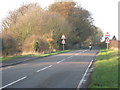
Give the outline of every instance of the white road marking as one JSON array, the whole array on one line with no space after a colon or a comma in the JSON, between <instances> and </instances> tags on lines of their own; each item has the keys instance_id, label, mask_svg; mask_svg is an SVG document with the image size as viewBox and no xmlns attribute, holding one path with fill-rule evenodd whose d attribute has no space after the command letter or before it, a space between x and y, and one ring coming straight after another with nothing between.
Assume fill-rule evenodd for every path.
<instances>
[{"instance_id":1,"label":"white road marking","mask_svg":"<svg viewBox=\"0 0 120 90\"><path fill-rule=\"evenodd\" d=\"M57 64L61 63L61 61L58 61Z\"/></svg>"},{"instance_id":2,"label":"white road marking","mask_svg":"<svg viewBox=\"0 0 120 90\"><path fill-rule=\"evenodd\" d=\"M93 61L93 59L92 59L87 68L84 74L77 87L77 90L80 90L80 88L85 79L85 77Z\"/></svg>"},{"instance_id":3,"label":"white road marking","mask_svg":"<svg viewBox=\"0 0 120 90\"><path fill-rule=\"evenodd\" d=\"M46 67L36 71L37 72L39 72L49 68L53 66L51 65L50 65Z\"/></svg>"},{"instance_id":4,"label":"white road marking","mask_svg":"<svg viewBox=\"0 0 120 90\"><path fill-rule=\"evenodd\" d=\"M62 59L62 60L57 62L57 64L58 64L66 60L67 59Z\"/></svg>"},{"instance_id":5,"label":"white road marking","mask_svg":"<svg viewBox=\"0 0 120 90\"><path fill-rule=\"evenodd\" d=\"M69 58L74 57L72 56L68 56L70 57L66 57Z\"/></svg>"},{"instance_id":6,"label":"white road marking","mask_svg":"<svg viewBox=\"0 0 120 90\"><path fill-rule=\"evenodd\" d=\"M84 52L86 51L81 51Z\"/></svg>"},{"instance_id":7,"label":"white road marking","mask_svg":"<svg viewBox=\"0 0 120 90\"><path fill-rule=\"evenodd\" d=\"M62 60L57 62L57 64L58 64L64 61L66 59L62 59ZM66 58L68 59L72 57L74 56L70 56L68 57ZM80 52L74 55L78 55L82 52ZM84 52L88 50L83 50L85 51L81 51Z\"/></svg>"},{"instance_id":8,"label":"white road marking","mask_svg":"<svg viewBox=\"0 0 120 90\"><path fill-rule=\"evenodd\" d=\"M23 77L13 82L6 85L2 87L0 87L0 90L7 87L16 83L20 81L25 79L26 78L28 77L26 76L24 77Z\"/></svg>"},{"instance_id":9,"label":"white road marking","mask_svg":"<svg viewBox=\"0 0 120 90\"><path fill-rule=\"evenodd\" d=\"M38 70L35 72L39 72L44 70Z\"/></svg>"},{"instance_id":10,"label":"white road marking","mask_svg":"<svg viewBox=\"0 0 120 90\"><path fill-rule=\"evenodd\" d=\"M86 52L88 50L83 50L85 51L81 51L74 55L78 55L83 52Z\"/></svg>"},{"instance_id":11,"label":"white road marking","mask_svg":"<svg viewBox=\"0 0 120 90\"><path fill-rule=\"evenodd\" d=\"M66 60L66 59L62 59L62 60L57 62L57 64L58 64ZM73 57L74 56L70 56L68 57L67 58L67 59Z\"/></svg>"},{"instance_id":12,"label":"white road marking","mask_svg":"<svg viewBox=\"0 0 120 90\"><path fill-rule=\"evenodd\" d=\"M83 82L86 82L88 80L83 80Z\"/></svg>"},{"instance_id":13,"label":"white road marking","mask_svg":"<svg viewBox=\"0 0 120 90\"><path fill-rule=\"evenodd\" d=\"M86 52L88 50L85 50L81 52Z\"/></svg>"}]
</instances>

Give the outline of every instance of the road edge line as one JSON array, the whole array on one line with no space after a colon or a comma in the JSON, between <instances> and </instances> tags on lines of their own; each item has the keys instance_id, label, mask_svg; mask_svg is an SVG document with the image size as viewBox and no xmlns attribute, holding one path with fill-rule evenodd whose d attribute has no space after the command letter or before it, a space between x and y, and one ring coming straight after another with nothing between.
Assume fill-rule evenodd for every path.
<instances>
[{"instance_id":1,"label":"road edge line","mask_svg":"<svg viewBox=\"0 0 120 90\"><path fill-rule=\"evenodd\" d=\"M79 90L82 84L87 73L94 60L92 59L87 68L84 74L77 87L77 90Z\"/></svg>"}]
</instances>

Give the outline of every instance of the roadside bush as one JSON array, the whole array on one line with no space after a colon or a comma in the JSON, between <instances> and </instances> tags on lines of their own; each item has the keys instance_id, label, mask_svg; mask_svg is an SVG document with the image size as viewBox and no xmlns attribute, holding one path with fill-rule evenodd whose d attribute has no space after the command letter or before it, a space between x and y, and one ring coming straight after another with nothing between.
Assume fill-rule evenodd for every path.
<instances>
[{"instance_id":1,"label":"roadside bush","mask_svg":"<svg viewBox=\"0 0 120 90\"><path fill-rule=\"evenodd\" d=\"M106 49L107 47L106 43L104 42L102 42L97 45L102 49Z\"/></svg>"},{"instance_id":2,"label":"roadside bush","mask_svg":"<svg viewBox=\"0 0 120 90\"><path fill-rule=\"evenodd\" d=\"M2 56L5 57L5 56L14 55L17 51L17 42L13 36L10 32L4 32L0 34L3 34L1 35L0 36L2 37L0 37L2 40Z\"/></svg>"},{"instance_id":3,"label":"roadside bush","mask_svg":"<svg viewBox=\"0 0 120 90\"><path fill-rule=\"evenodd\" d=\"M47 41L42 37L37 35L33 35L29 37L24 41L22 48L23 50L21 51L25 51L22 53L28 52L32 52L30 53L37 52L41 52L49 50L49 45ZM36 48L36 41L38 44ZM37 51L36 49L37 47Z\"/></svg>"}]
</instances>

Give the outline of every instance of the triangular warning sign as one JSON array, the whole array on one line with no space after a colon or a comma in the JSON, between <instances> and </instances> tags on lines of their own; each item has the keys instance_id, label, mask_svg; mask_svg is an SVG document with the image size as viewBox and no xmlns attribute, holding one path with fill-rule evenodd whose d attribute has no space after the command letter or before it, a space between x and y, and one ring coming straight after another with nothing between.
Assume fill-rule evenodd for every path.
<instances>
[{"instance_id":1,"label":"triangular warning sign","mask_svg":"<svg viewBox=\"0 0 120 90\"><path fill-rule=\"evenodd\" d=\"M63 34L61 38L62 39L66 39L65 35Z\"/></svg>"}]
</instances>

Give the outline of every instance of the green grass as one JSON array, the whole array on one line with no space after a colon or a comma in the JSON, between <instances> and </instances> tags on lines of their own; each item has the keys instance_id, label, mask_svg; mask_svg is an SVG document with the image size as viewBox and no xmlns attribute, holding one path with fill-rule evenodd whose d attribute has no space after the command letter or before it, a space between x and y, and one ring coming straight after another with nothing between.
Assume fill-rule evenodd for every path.
<instances>
[{"instance_id":1,"label":"green grass","mask_svg":"<svg viewBox=\"0 0 120 90\"><path fill-rule=\"evenodd\" d=\"M97 60L94 65L94 70L92 74L91 81L89 87L90 88L118 88L118 52L113 50L100 50L99 54L98 55Z\"/></svg>"},{"instance_id":2,"label":"green grass","mask_svg":"<svg viewBox=\"0 0 120 90\"><path fill-rule=\"evenodd\" d=\"M69 50L66 50L62 51L54 51L50 53L43 54L37 55L33 55L36 56L46 56L53 55L66 52L71 51Z\"/></svg>"},{"instance_id":3,"label":"green grass","mask_svg":"<svg viewBox=\"0 0 120 90\"><path fill-rule=\"evenodd\" d=\"M4 57L0 57L0 61L8 61L9 60L18 58L23 57L33 56L35 55L20 55L16 56L6 57L2 58Z\"/></svg>"},{"instance_id":4,"label":"green grass","mask_svg":"<svg viewBox=\"0 0 120 90\"><path fill-rule=\"evenodd\" d=\"M62 51L56 51L49 53L36 55L22 55L9 57L0 58L0 61L6 61L18 58L22 57L26 57L30 56L35 57L39 57L37 56L42 57L52 55L53 55L66 52L71 51L69 50L66 50Z\"/></svg>"}]
</instances>

